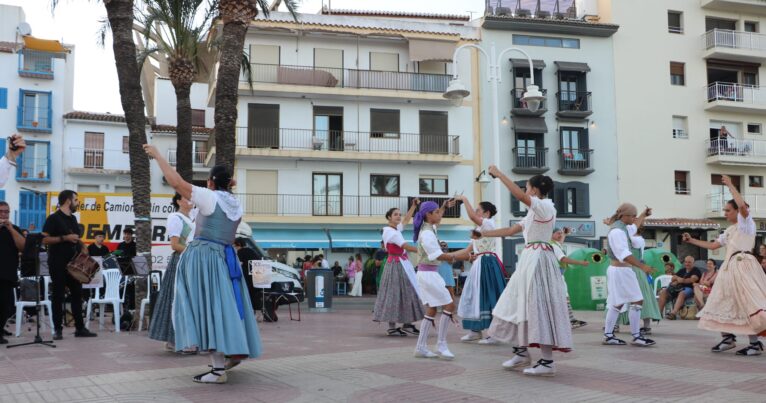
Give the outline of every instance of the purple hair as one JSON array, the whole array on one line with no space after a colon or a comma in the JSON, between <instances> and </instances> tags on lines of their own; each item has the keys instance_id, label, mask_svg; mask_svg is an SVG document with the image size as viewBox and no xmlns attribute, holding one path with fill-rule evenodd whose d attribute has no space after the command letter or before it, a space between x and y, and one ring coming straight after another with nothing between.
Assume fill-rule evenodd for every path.
<instances>
[{"instance_id":1,"label":"purple hair","mask_svg":"<svg viewBox=\"0 0 766 403\"><path fill-rule=\"evenodd\" d=\"M436 210L439 208L437 203L432 201L427 201L419 205L420 207L414 218L414 234L413 241L417 241L418 239L421 228L427 214Z\"/></svg>"}]
</instances>

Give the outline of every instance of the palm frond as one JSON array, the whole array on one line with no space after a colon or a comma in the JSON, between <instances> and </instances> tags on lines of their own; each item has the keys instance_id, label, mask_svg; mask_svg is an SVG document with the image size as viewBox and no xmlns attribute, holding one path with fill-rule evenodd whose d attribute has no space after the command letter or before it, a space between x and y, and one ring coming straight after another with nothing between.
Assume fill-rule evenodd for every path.
<instances>
[{"instance_id":1,"label":"palm frond","mask_svg":"<svg viewBox=\"0 0 766 403\"><path fill-rule=\"evenodd\" d=\"M252 70L252 65L248 53L243 51L241 61L241 71L245 78L249 88L252 93L254 90Z\"/></svg>"},{"instance_id":2,"label":"palm frond","mask_svg":"<svg viewBox=\"0 0 766 403\"><path fill-rule=\"evenodd\" d=\"M142 49L137 52L137 61L139 66L143 66L147 58L153 54L158 53L160 49L159 48L155 46L156 47L151 47Z\"/></svg>"},{"instance_id":3,"label":"palm frond","mask_svg":"<svg viewBox=\"0 0 766 403\"><path fill-rule=\"evenodd\" d=\"M104 48L106 41L106 37L111 31L111 27L108 19L105 17L99 20L99 27L96 36L96 42L99 47Z\"/></svg>"}]
</instances>

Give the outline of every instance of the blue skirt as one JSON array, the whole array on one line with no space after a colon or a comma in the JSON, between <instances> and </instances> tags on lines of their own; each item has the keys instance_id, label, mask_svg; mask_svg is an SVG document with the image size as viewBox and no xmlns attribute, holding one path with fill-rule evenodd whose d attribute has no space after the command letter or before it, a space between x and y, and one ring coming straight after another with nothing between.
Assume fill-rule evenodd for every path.
<instances>
[{"instance_id":1,"label":"blue skirt","mask_svg":"<svg viewBox=\"0 0 766 403\"><path fill-rule=\"evenodd\" d=\"M443 262L438 266L438 272L443 279L447 287L454 287L455 283L452 266L449 263Z\"/></svg>"},{"instance_id":2,"label":"blue skirt","mask_svg":"<svg viewBox=\"0 0 766 403\"><path fill-rule=\"evenodd\" d=\"M237 291L240 295L244 306L244 318L240 318L233 288L225 258L224 245L198 239L191 242L178 262L176 274L175 295L173 306L173 325L175 332L175 347L178 351L196 346L202 351L212 351L221 352L227 355L243 355L253 358L260 356L262 348L260 336L246 284L243 278Z\"/></svg>"},{"instance_id":3,"label":"blue skirt","mask_svg":"<svg viewBox=\"0 0 766 403\"><path fill-rule=\"evenodd\" d=\"M461 324L465 330L480 331L488 329L492 321L492 311L505 288L506 284L500 264L496 257L492 255L481 255L480 262L481 277L479 295L480 319L464 319ZM479 269L478 266L473 269Z\"/></svg>"}]
</instances>

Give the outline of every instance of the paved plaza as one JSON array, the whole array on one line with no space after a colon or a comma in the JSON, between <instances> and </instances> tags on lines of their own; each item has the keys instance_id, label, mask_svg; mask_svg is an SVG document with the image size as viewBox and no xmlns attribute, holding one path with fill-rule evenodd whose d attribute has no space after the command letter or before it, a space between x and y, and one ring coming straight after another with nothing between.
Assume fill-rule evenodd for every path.
<instances>
[{"instance_id":1,"label":"paved plaza","mask_svg":"<svg viewBox=\"0 0 766 403\"><path fill-rule=\"evenodd\" d=\"M450 347L458 358L451 362L413 358L414 336L396 338L385 336L386 325L370 321L373 298L335 300L338 309L331 313L308 313L304 304L301 321L290 321L285 306L279 309L279 323L260 323L265 350L262 358L245 362L229 374L229 384L207 385L193 383L190 377L207 370L208 356L181 356L163 351L162 344L148 339L145 331L114 333L111 327L100 331L97 339L74 339L71 328L65 330L63 339L55 349L42 346L31 346L0 350L0 401L5 402L305 402L601 402L630 401L749 402L766 401L766 356L748 358L736 357L732 351L716 356L708 350L718 340L714 334L697 330L695 321L664 321L653 327L658 346L651 348L601 346L601 313L577 312L589 325L574 331L575 352L555 355L558 373L554 378L533 378L501 369L500 364L510 356L510 347L466 344L457 341L463 333L457 324L450 330ZM10 338L11 343L30 340L26 327L22 338ZM533 359L539 358L539 350L533 350Z\"/></svg>"}]
</instances>

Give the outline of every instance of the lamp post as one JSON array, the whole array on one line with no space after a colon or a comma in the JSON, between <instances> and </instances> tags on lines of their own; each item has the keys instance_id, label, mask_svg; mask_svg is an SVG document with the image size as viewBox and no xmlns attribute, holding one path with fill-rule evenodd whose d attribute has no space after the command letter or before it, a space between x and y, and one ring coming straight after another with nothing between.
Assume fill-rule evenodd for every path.
<instances>
[{"instance_id":1,"label":"lamp post","mask_svg":"<svg viewBox=\"0 0 766 403\"><path fill-rule=\"evenodd\" d=\"M453 78L444 94L444 98L452 100L455 105L459 105L463 98L467 97L470 93L458 77L458 71L457 56L460 51L466 48L474 48L487 58L487 81L491 82L493 111L493 160L495 165L500 166L500 129L498 88L502 81L500 68L502 59L506 53L515 51L524 55L528 60L530 72L530 83L527 87L522 99L527 104L527 109L533 112L537 111L544 97L534 80L533 60L523 49L512 47L507 48L497 54L494 41L491 45L489 54L480 46L473 44L467 44L457 47L453 54ZM494 188L494 197L497 207L497 216L500 226L504 226L503 215L504 208L501 202L501 181L495 181ZM502 241L498 245L498 255L502 261Z\"/></svg>"}]
</instances>

